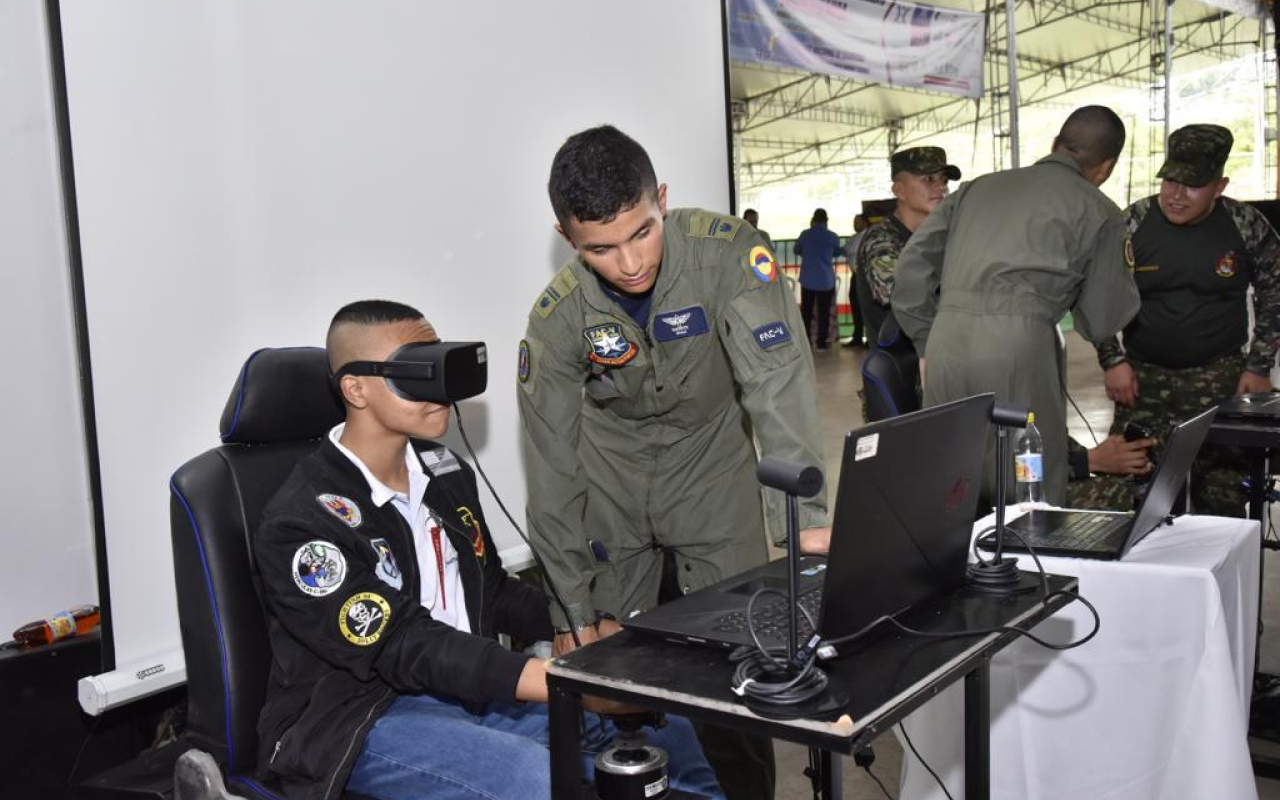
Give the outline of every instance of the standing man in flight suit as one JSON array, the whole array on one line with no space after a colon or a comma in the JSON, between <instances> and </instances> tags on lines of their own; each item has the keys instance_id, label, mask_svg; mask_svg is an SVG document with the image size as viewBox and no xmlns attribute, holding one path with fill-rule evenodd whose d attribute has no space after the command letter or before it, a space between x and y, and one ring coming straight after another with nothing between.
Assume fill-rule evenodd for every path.
<instances>
[{"instance_id":1,"label":"standing man in flight suit","mask_svg":"<svg viewBox=\"0 0 1280 800\"><path fill-rule=\"evenodd\" d=\"M865 274L870 292L868 307L862 311L869 324L868 340L873 343L878 339L880 327L888 315L898 258L912 234L924 220L949 194L948 182L961 180L961 171L955 166L947 163L945 150L938 147L917 147L901 150L890 157L892 189L897 204L892 215L868 228L856 253L858 273Z\"/></svg>"},{"instance_id":2,"label":"standing man in flight suit","mask_svg":"<svg viewBox=\"0 0 1280 800\"><path fill-rule=\"evenodd\" d=\"M1070 309L1077 332L1095 343L1115 334L1138 312L1138 293L1124 259L1124 225L1119 209L1098 188L1111 174L1126 139L1123 123L1110 108L1089 105L1072 113L1055 139L1051 154L1029 167L986 175L963 185L924 220L899 257L892 306L899 323L920 353L926 407L990 390L1001 401L1026 404L1035 412L1044 441L1045 499L1060 506L1065 500L1068 466L1065 390L1059 374L1056 324ZM994 490L995 468L990 468L985 489ZM1011 465L1001 465L1001 475L1011 475Z\"/></svg>"},{"instance_id":3,"label":"standing man in flight suit","mask_svg":"<svg viewBox=\"0 0 1280 800\"><path fill-rule=\"evenodd\" d=\"M1253 207L1222 196L1229 179L1222 174L1234 140L1230 130L1214 124L1192 124L1170 135L1166 161L1157 175L1162 178L1160 194L1140 200L1126 211L1127 250L1135 260L1134 272L1142 303L1137 317L1125 327L1123 345L1113 336L1097 346L1108 395L1116 403L1113 431L1119 433L1130 420L1163 437L1175 425L1232 395L1273 390L1270 375L1280 343L1280 239L1268 221ZM1239 486L1246 470L1239 450L1213 446L1204 448L1192 472L1191 495L1196 513L1244 517L1244 497ZM1131 509L1136 486L1131 480L1098 479L1091 490L1100 505ZM1247 292L1253 286L1255 318L1247 356L1244 349L1250 338Z\"/></svg>"},{"instance_id":4,"label":"standing man in flight suit","mask_svg":"<svg viewBox=\"0 0 1280 800\"><path fill-rule=\"evenodd\" d=\"M665 550L672 553L679 590L692 592L766 561L765 515L755 471L758 453L821 466L812 360L797 310L771 252L755 229L734 217L693 209L666 210L666 186L658 184L649 157L638 143L609 125L570 136L554 158L548 188L559 232L578 253L553 279L534 304L520 349L518 398L524 436L530 532L569 610L568 620L552 605L557 651L571 648L570 626L585 644L618 629L617 620L658 604ZM771 743L766 738L741 736L728 748L704 726L698 733L729 798L772 797L774 775ZM801 550L824 553L830 538L824 493L800 503ZM777 542L785 535L783 499L769 490L767 528Z\"/></svg>"}]
</instances>

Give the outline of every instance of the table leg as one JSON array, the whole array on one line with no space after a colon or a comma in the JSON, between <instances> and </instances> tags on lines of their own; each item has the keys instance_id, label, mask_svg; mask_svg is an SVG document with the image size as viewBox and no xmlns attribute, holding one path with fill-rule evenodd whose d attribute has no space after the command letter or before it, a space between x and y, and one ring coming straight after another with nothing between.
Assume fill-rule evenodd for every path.
<instances>
[{"instance_id":1,"label":"table leg","mask_svg":"<svg viewBox=\"0 0 1280 800\"><path fill-rule=\"evenodd\" d=\"M965 800L990 800L990 709L989 658L983 658L977 667L965 677Z\"/></svg>"},{"instance_id":2,"label":"table leg","mask_svg":"<svg viewBox=\"0 0 1280 800\"><path fill-rule=\"evenodd\" d=\"M842 770L841 756L826 750L819 750L819 757L822 773L822 793L823 800L843 800Z\"/></svg>"},{"instance_id":3,"label":"table leg","mask_svg":"<svg viewBox=\"0 0 1280 800\"><path fill-rule=\"evenodd\" d=\"M549 699L548 703L551 774L551 796L555 798L577 798L582 796L583 777L580 756L580 697L561 689L552 677L548 679Z\"/></svg>"}]
</instances>

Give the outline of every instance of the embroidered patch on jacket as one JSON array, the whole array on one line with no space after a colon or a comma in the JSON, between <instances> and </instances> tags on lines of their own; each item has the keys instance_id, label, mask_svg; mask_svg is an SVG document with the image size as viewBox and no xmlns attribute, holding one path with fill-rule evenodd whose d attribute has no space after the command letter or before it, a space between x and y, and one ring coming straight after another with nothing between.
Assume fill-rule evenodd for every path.
<instances>
[{"instance_id":1,"label":"embroidered patch on jacket","mask_svg":"<svg viewBox=\"0 0 1280 800\"><path fill-rule=\"evenodd\" d=\"M434 477L459 471L460 466L455 455L448 448L441 447L421 452L423 461Z\"/></svg>"},{"instance_id":2,"label":"embroidered patch on jacket","mask_svg":"<svg viewBox=\"0 0 1280 800\"><path fill-rule=\"evenodd\" d=\"M754 329L753 334L761 349L767 350L775 346L791 341L791 335L786 325L781 320Z\"/></svg>"},{"instance_id":3,"label":"embroidered patch on jacket","mask_svg":"<svg viewBox=\"0 0 1280 800\"><path fill-rule=\"evenodd\" d=\"M471 538L474 553L478 560L483 561L486 555L486 546L485 541L481 527L473 512L466 506L460 506L455 510L460 514L462 521L472 529Z\"/></svg>"},{"instance_id":4,"label":"embroidered patch on jacket","mask_svg":"<svg viewBox=\"0 0 1280 800\"><path fill-rule=\"evenodd\" d=\"M1222 256L1218 261L1215 268L1215 274L1223 278L1229 278L1234 277L1237 271L1237 263L1234 251L1230 251Z\"/></svg>"},{"instance_id":5,"label":"embroidered patch on jacket","mask_svg":"<svg viewBox=\"0 0 1280 800\"><path fill-rule=\"evenodd\" d=\"M1124 245L1124 255L1127 266L1132 270L1136 265L1136 260L1135 249L1131 238L1126 238Z\"/></svg>"},{"instance_id":6,"label":"embroidered patch on jacket","mask_svg":"<svg viewBox=\"0 0 1280 800\"><path fill-rule=\"evenodd\" d=\"M766 283L776 281L778 272L775 260L769 249L761 245L757 245L751 249L748 255L748 266L753 275L761 281Z\"/></svg>"},{"instance_id":7,"label":"embroidered patch on jacket","mask_svg":"<svg viewBox=\"0 0 1280 800\"><path fill-rule=\"evenodd\" d=\"M292 575L296 586L305 594L315 597L323 597L335 591L342 585L347 573L347 563L340 549L331 543L321 540L313 540L298 548L292 560Z\"/></svg>"},{"instance_id":8,"label":"embroidered patch on jacket","mask_svg":"<svg viewBox=\"0 0 1280 800\"><path fill-rule=\"evenodd\" d=\"M704 309L700 306L693 306L669 312L660 312L654 316L653 329L654 338L658 341L663 342L705 334L709 332L709 327Z\"/></svg>"},{"instance_id":9,"label":"embroidered patch on jacket","mask_svg":"<svg viewBox=\"0 0 1280 800\"><path fill-rule=\"evenodd\" d=\"M518 380L522 383L526 383L530 375L531 363L530 349L527 340L522 339L519 344L518 359Z\"/></svg>"},{"instance_id":10,"label":"embroidered patch on jacket","mask_svg":"<svg viewBox=\"0 0 1280 800\"><path fill-rule=\"evenodd\" d=\"M620 325L611 323L590 328L584 331L584 336L593 348L588 358L593 362L608 366L621 366L633 359L638 353L636 346L625 338Z\"/></svg>"},{"instance_id":11,"label":"embroidered patch on jacket","mask_svg":"<svg viewBox=\"0 0 1280 800\"><path fill-rule=\"evenodd\" d=\"M340 631L347 640L359 646L368 646L377 642L389 622L391 613L389 604L381 595L371 592L360 592L350 597L341 607L338 623Z\"/></svg>"},{"instance_id":12,"label":"embroidered patch on jacket","mask_svg":"<svg viewBox=\"0 0 1280 800\"><path fill-rule=\"evenodd\" d=\"M403 585L403 578L388 541L384 538L376 538L369 541L378 559L378 563L375 572L379 578L393 588L401 589Z\"/></svg>"},{"instance_id":13,"label":"embroidered patch on jacket","mask_svg":"<svg viewBox=\"0 0 1280 800\"><path fill-rule=\"evenodd\" d=\"M362 515L357 505L348 498L333 494L320 494L316 499L326 510L352 528L359 527L362 522Z\"/></svg>"}]
</instances>

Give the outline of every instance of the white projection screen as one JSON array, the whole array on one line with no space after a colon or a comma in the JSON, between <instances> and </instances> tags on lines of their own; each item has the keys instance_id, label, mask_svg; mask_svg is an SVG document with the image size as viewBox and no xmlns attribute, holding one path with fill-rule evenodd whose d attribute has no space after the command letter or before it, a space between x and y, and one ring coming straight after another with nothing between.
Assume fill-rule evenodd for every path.
<instances>
[{"instance_id":1,"label":"white projection screen","mask_svg":"<svg viewBox=\"0 0 1280 800\"><path fill-rule=\"evenodd\" d=\"M431 3L414 0L263 2L244 0L61 0L72 151L79 213L110 588L111 633L117 672L124 664L181 659L169 536L169 476L184 461L217 444L217 420L238 370L248 353L262 346L321 345L328 319L344 302L373 297L396 299L423 309L445 338L485 340L492 354L489 391L462 406L469 434L504 500L523 525L524 489L515 402L516 354L531 304L570 251L556 238L545 186L550 159L566 135L598 123L614 123L647 146L673 205L730 210L730 184L721 3L716 0L650 0L640 3L563 0ZM487 496L487 515L508 558L523 557L514 533Z\"/></svg>"}]
</instances>

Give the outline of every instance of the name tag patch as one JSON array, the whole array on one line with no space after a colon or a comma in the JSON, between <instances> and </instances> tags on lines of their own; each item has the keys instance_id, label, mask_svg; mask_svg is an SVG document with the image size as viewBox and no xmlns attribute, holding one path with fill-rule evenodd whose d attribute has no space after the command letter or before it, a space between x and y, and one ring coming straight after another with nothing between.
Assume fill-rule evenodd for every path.
<instances>
[{"instance_id":1,"label":"name tag patch","mask_svg":"<svg viewBox=\"0 0 1280 800\"><path fill-rule=\"evenodd\" d=\"M665 342L683 338L707 334L709 328L705 312L701 306L694 306L669 312L661 312L654 317L653 329L654 337L658 342Z\"/></svg>"},{"instance_id":2,"label":"name tag patch","mask_svg":"<svg viewBox=\"0 0 1280 800\"><path fill-rule=\"evenodd\" d=\"M753 334L761 349L767 350L778 345L791 341L792 337L786 325L781 320L754 329Z\"/></svg>"},{"instance_id":3,"label":"name tag patch","mask_svg":"<svg viewBox=\"0 0 1280 800\"><path fill-rule=\"evenodd\" d=\"M460 467L453 453L446 448L441 447L421 452L421 455L424 463L434 476L438 476L459 471Z\"/></svg>"}]
</instances>

